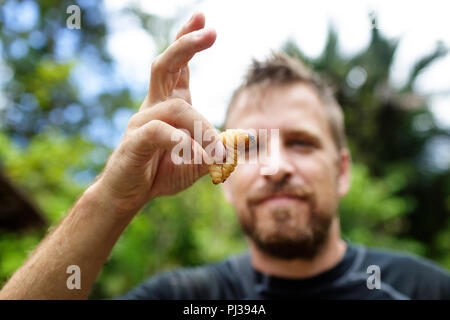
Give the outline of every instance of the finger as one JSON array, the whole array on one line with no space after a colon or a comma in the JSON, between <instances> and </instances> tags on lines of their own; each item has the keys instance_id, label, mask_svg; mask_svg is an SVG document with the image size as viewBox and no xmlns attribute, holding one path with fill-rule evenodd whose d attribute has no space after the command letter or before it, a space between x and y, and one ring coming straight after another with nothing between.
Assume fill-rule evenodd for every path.
<instances>
[{"instance_id":1,"label":"finger","mask_svg":"<svg viewBox=\"0 0 450 320\"><path fill-rule=\"evenodd\" d=\"M196 53L204 50L212 46L216 39L217 34L215 30L211 28L202 28L204 29L197 30L184 35L171 44L162 56L161 63L167 67L168 72L176 72L183 66L189 62Z\"/></svg>"},{"instance_id":2,"label":"finger","mask_svg":"<svg viewBox=\"0 0 450 320\"><path fill-rule=\"evenodd\" d=\"M202 29L187 34L183 36L170 45L164 52L153 61L150 80L150 94L152 97L151 101L163 100L167 97L160 97L162 92L164 92L163 88L167 85L167 80L170 79L175 82L178 80L180 69L189 62L196 53L211 47L216 39L216 31L212 29Z\"/></svg>"},{"instance_id":3,"label":"finger","mask_svg":"<svg viewBox=\"0 0 450 320\"><path fill-rule=\"evenodd\" d=\"M183 99L171 99L155 105L151 108L144 109L135 114L130 120L128 127L132 130L138 128L155 119L163 121L177 128L187 129L197 142L204 147L211 142L210 140L206 141L203 141L203 137L207 135L211 137L212 142L216 143L220 142L217 147L218 152L225 152L220 134L210 122L205 119L202 115ZM196 133L199 137L195 137ZM209 132L205 134L208 130Z\"/></svg>"},{"instance_id":4,"label":"finger","mask_svg":"<svg viewBox=\"0 0 450 320\"><path fill-rule=\"evenodd\" d=\"M190 74L188 65L184 65L181 69L179 78L176 87L174 88L173 97L177 97L176 96L177 91L182 91L180 92L184 94L183 97L186 97L186 92L189 92L189 78L190 78L189 74ZM188 98L185 98L188 103L192 104L192 102L190 98L190 94L189 93Z\"/></svg>"},{"instance_id":5,"label":"finger","mask_svg":"<svg viewBox=\"0 0 450 320\"><path fill-rule=\"evenodd\" d=\"M160 101L164 101L170 95L180 79L182 70L187 71L185 66L196 53L211 47L216 38L216 32L212 29L203 29L189 33L183 36L174 42L166 51L156 58L152 64L149 91L149 107ZM185 83L185 88L189 87Z\"/></svg>"},{"instance_id":6,"label":"finger","mask_svg":"<svg viewBox=\"0 0 450 320\"><path fill-rule=\"evenodd\" d=\"M204 28L205 24L205 16L201 13L194 13L190 20L186 23L178 33L175 39L178 39L184 35L197 30ZM175 89L184 89L183 91L189 90L189 68L187 63L181 69L179 78L177 83ZM187 98L185 94L184 97L190 104L191 103L190 96L188 93Z\"/></svg>"},{"instance_id":7,"label":"finger","mask_svg":"<svg viewBox=\"0 0 450 320\"><path fill-rule=\"evenodd\" d=\"M196 142L184 131L176 128L165 122L158 120L152 120L141 127L130 136L127 146L127 151L133 153L133 158L138 160L139 162L146 161L151 154L157 150L165 150L171 152L190 149L191 155L187 159L185 154L181 155L184 159L180 159L180 154L176 152L175 156L170 155L176 165L177 158L182 162L183 160L189 163L206 165L210 161L209 157L203 148ZM198 159L198 163L193 163L193 160Z\"/></svg>"},{"instance_id":8,"label":"finger","mask_svg":"<svg viewBox=\"0 0 450 320\"><path fill-rule=\"evenodd\" d=\"M189 70L187 62L176 71L167 69L169 68L161 57L166 53L164 53L156 59L152 65L148 98L148 103L143 106L146 107L151 106L157 102L166 100L168 96L171 96L174 90L182 92L180 97L182 97L191 103L189 89ZM184 25L178 33L176 39L177 40L185 35L204 28L205 22L205 18L203 14L199 13L194 13L190 20Z\"/></svg>"},{"instance_id":9,"label":"finger","mask_svg":"<svg viewBox=\"0 0 450 320\"><path fill-rule=\"evenodd\" d=\"M178 39L182 36L191 32L204 28L205 24L205 16L201 13L194 13L191 18L181 29L178 33L176 37L176 39Z\"/></svg>"}]
</instances>

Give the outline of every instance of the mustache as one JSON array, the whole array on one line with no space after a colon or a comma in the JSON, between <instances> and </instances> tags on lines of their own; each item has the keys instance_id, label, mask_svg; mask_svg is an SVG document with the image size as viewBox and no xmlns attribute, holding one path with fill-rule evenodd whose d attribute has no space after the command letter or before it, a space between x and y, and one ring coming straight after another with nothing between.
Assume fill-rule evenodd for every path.
<instances>
[{"instance_id":1,"label":"mustache","mask_svg":"<svg viewBox=\"0 0 450 320\"><path fill-rule=\"evenodd\" d=\"M296 197L303 199L307 199L313 197L313 189L309 186L305 184L296 184L286 183L278 184L268 183L260 188L250 191L247 199L249 204L256 204L261 202L270 197L275 196L282 196L280 195Z\"/></svg>"}]
</instances>

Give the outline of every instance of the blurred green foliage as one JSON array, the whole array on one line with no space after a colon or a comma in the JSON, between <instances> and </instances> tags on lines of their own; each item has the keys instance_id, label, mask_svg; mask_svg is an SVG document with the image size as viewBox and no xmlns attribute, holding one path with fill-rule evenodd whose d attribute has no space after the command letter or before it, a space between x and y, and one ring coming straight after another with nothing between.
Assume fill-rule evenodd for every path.
<instances>
[{"instance_id":1,"label":"blurred green foliage","mask_svg":"<svg viewBox=\"0 0 450 320\"><path fill-rule=\"evenodd\" d=\"M317 58L305 57L293 42L288 42L283 50L300 57L329 79L336 88L337 96L344 108L350 147L354 161L351 192L341 201L340 212L343 235L353 241L369 245L408 251L427 257L450 269L450 169L432 170L424 161L428 143L438 136L448 136L449 132L435 126L427 100L414 92L414 79L433 61L447 52L441 45L415 65L404 88L394 88L389 81L390 69L398 42L386 39L374 29L371 42L366 50L352 57L344 57L339 53L337 34L331 29L323 55ZM0 13L2 62L15 75L1 86L9 104L2 110L0 141L0 162L4 171L41 208L52 227L60 220L82 193L87 184L100 172L111 150L107 145L91 138L84 130L100 117L108 125L117 110L124 108L135 109L136 103L126 87L100 91L94 98L84 99L72 77L75 69L82 63L86 53L104 68L105 75L112 71L112 63L105 49L106 26L102 2L79 1L85 15L83 19L83 33L77 33L77 56L61 60L56 51L58 35L64 27L65 9L73 1L47 2L24 1L37 5L38 19L34 27L24 30L8 26L4 8ZM92 291L91 298L106 298L120 295L152 274L178 266L195 265L219 260L230 254L245 250L246 246L233 210L225 201L219 187L211 184L208 176L176 196L155 199L136 216L115 247ZM47 229L24 233L0 233L0 287L11 276L45 235ZM167 45L171 22L139 11L132 7L127 13L136 15L162 50ZM19 58L7 50L18 38L30 42L30 35L37 29L44 38L40 46L29 46L27 53ZM78 121L65 120L57 116L75 104L80 107L82 116ZM365 75L365 80L358 83L348 75L354 70ZM430 123L425 131L416 126L418 120ZM19 1L6 1L11 6Z\"/></svg>"}]
</instances>

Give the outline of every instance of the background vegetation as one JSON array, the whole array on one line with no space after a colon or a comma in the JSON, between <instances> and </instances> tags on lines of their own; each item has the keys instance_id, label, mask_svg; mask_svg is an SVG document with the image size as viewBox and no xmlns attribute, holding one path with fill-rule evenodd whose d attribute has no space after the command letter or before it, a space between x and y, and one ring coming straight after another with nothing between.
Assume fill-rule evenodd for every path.
<instances>
[{"instance_id":1,"label":"background vegetation","mask_svg":"<svg viewBox=\"0 0 450 320\"><path fill-rule=\"evenodd\" d=\"M65 29L65 9L74 1L9 1L3 2L0 11L0 63L2 100L0 110L0 162L4 172L36 202L53 226L66 213L85 187L102 168L111 150L110 145L98 137L117 130L117 115L135 112L140 101L132 95L128 87L115 84L86 97L75 78L80 67L92 67L106 82L114 66L104 46L108 32L102 2L78 1L83 13L83 32ZM434 60L448 53L442 44L418 62L411 72L408 83L403 88L396 88L390 83L389 72L400 39L386 39L374 28L369 46L355 56L345 58L339 54L338 35L330 28L327 44L322 55L316 58L306 57L291 40L282 48L290 54L301 58L320 72L335 86L338 98L344 107L349 141L355 165L353 169L353 184L350 194L341 202L340 212L344 236L356 242L374 246L403 250L429 258L450 269L450 170L448 166L438 166L432 161L433 147L438 143L449 145L449 132L437 127L428 108L429 97L419 96L414 90L414 81ZM205 177L189 189L175 196L157 199L144 208L136 217L116 245L95 286L90 298L106 298L120 295L152 274L178 266L196 265L221 259L246 247L232 209L224 200L220 191ZM39 230L29 233L0 233L0 287L24 261L45 234L46 230ZM173 20L163 19L131 9L162 50L167 46ZM39 14L33 19L20 19L21 6L31 6ZM72 49L76 54L64 54L64 40L68 37L73 40Z\"/></svg>"}]
</instances>

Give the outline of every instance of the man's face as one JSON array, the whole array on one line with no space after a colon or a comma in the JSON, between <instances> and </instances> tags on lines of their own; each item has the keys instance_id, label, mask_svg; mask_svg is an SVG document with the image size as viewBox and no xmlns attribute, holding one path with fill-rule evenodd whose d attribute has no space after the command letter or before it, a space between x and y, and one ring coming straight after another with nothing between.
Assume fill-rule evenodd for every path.
<instances>
[{"instance_id":1,"label":"man's face","mask_svg":"<svg viewBox=\"0 0 450 320\"><path fill-rule=\"evenodd\" d=\"M262 175L261 168L265 164L258 160L258 164L250 164L248 160L239 165L224 185L226 197L236 209L241 226L249 238L264 252L285 259L300 258L309 259L315 256L326 241L331 223L337 216L338 201L349 189L349 157L347 152L339 152L335 146L325 109L317 94L309 85L298 82L293 84L272 87L262 90L255 88L242 92L237 99L227 124L227 128L256 129L267 129L268 144L261 143L258 147L267 148L270 157L279 156L278 172L271 175ZM270 155L272 141L270 129L279 129L279 155Z\"/></svg>"}]
</instances>

